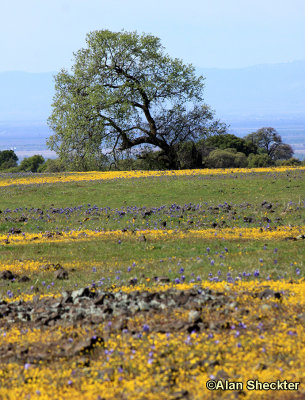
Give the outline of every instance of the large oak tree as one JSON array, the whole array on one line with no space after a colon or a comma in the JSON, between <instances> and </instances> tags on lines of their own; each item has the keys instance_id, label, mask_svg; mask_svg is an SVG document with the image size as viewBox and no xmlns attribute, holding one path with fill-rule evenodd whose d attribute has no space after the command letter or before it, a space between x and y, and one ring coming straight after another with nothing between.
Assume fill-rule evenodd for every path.
<instances>
[{"instance_id":1,"label":"large oak tree","mask_svg":"<svg viewBox=\"0 0 305 400\"><path fill-rule=\"evenodd\" d=\"M90 32L86 39L87 46L74 54L75 60L71 73L62 69L55 77L55 94L52 113L48 120L49 125L54 133L48 140L48 146L57 152L62 160L76 163L80 169L87 169L102 158L102 149L111 149L113 154L144 145L150 145L161 150L168 159L170 168L177 168L177 151L179 144L188 141L196 141L210 135L225 132L225 125L214 119L212 110L203 102L204 77L196 77L193 65L186 65L179 59L169 57L164 51L159 38L146 34L139 35L135 32L113 32L106 30Z\"/></svg>"}]
</instances>

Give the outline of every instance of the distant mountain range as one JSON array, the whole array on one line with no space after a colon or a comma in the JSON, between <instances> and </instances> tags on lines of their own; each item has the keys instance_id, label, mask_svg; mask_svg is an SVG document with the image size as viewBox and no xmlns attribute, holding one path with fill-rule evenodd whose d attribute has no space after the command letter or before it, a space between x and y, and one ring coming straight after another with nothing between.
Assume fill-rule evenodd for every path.
<instances>
[{"instance_id":1,"label":"distant mountain range","mask_svg":"<svg viewBox=\"0 0 305 400\"><path fill-rule=\"evenodd\" d=\"M197 68L197 74L205 76L205 100L216 112L216 116L226 123L230 124L233 129L253 129L268 125L277 128L293 127L298 129L305 130L305 60L287 63L262 65L238 69ZM57 72L41 73L31 73L15 71L0 73L0 145L21 142L31 144L45 142L45 138L51 134L46 124L46 120L51 112L52 99L54 95L54 76Z\"/></svg>"},{"instance_id":2,"label":"distant mountain range","mask_svg":"<svg viewBox=\"0 0 305 400\"><path fill-rule=\"evenodd\" d=\"M241 120L262 118L301 119L305 119L305 60L287 63L259 65L251 67L236 69L197 68L197 74L205 77L205 101L214 108L219 116ZM57 72L41 73L31 73L15 71L0 73L0 120L7 122L28 121L45 121L50 114L52 99L54 92L54 76Z\"/></svg>"},{"instance_id":3,"label":"distant mountain range","mask_svg":"<svg viewBox=\"0 0 305 400\"><path fill-rule=\"evenodd\" d=\"M205 83L205 94L206 102L214 108L219 116L232 121L261 120L284 120L297 122L300 121L305 122L305 60L287 63L262 65L239 69L212 69L198 68L197 71L206 78Z\"/></svg>"}]
</instances>

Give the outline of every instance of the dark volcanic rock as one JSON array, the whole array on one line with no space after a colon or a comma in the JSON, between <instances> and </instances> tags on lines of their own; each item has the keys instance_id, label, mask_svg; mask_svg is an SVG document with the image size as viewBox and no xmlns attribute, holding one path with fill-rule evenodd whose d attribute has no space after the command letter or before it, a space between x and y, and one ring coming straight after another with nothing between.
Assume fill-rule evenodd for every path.
<instances>
[{"instance_id":1,"label":"dark volcanic rock","mask_svg":"<svg viewBox=\"0 0 305 400\"><path fill-rule=\"evenodd\" d=\"M103 345L104 341L102 337L93 336L95 337L87 338L73 346L72 345L70 354L75 355L92 352L97 345Z\"/></svg>"},{"instance_id":2,"label":"dark volcanic rock","mask_svg":"<svg viewBox=\"0 0 305 400\"><path fill-rule=\"evenodd\" d=\"M23 232L19 229L17 228L16 227L15 229L14 227L10 229L9 233L12 234L19 234Z\"/></svg>"},{"instance_id":3,"label":"dark volcanic rock","mask_svg":"<svg viewBox=\"0 0 305 400\"><path fill-rule=\"evenodd\" d=\"M166 277L156 277L156 280L161 283L168 283L170 282L170 278Z\"/></svg>"},{"instance_id":4,"label":"dark volcanic rock","mask_svg":"<svg viewBox=\"0 0 305 400\"><path fill-rule=\"evenodd\" d=\"M272 203L266 202L268 201L263 201L261 204L262 207L269 210L273 207Z\"/></svg>"},{"instance_id":5,"label":"dark volcanic rock","mask_svg":"<svg viewBox=\"0 0 305 400\"><path fill-rule=\"evenodd\" d=\"M63 280L68 279L69 279L69 276L68 271L63 268L56 270L54 277L55 275L55 279Z\"/></svg>"},{"instance_id":6,"label":"dark volcanic rock","mask_svg":"<svg viewBox=\"0 0 305 400\"><path fill-rule=\"evenodd\" d=\"M60 298L34 296L31 302L16 301L8 303L0 301L0 322L9 324L17 322L30 323L37 327L47 326L62 323L87 322L93 324L97 324L110 319L125 321L123 325L116 324L119 330L126 329L126 320L138 313L158 313L180 308L188 309L193 317L188 321L168 321L160 327L160 331L187 330L193 331L205 329L199 311L205 305L218 308L228 303L225 294L215 293L207 289L198 290L194 288L186 291L180 291L174 288L168 290L164 292L142 292L136 291L129 293L119 292L115 293L91 290L87 287L72 291L65 291Z\"/></svg>"},{"instance_id":7,"label":"dark volcanic rock","mask_svg":"<svg viewBox=\"0 0 305 400\"><path fill-rule=\"evenodd\" d=\"M147 240L144 234L143 234L139 237L138 241L142 242L146 242Z\"/></svg>"},{"instance_id":8,"label":"dark volcanic rock","mask_svg":"<svg viewBox=\"0 0 305 400\"><path fill-rule=\"evenodd\" d=\"M30 281L30 278L28 276L24 275L25 276L21 276L18 280L18 282L26 282Z\"/></svg>"},{"instance_id":9,"label":"dark volcanic rock","mask_svg":"<svg viewBox=\"0 0 305 400\"><path fill-rule=\"evenodd\" d=\"M17 277L18 276L14 274L9 270L5 270L0 272L0 279L7 280L11 280Z\"/></svg>"}]
</instances>

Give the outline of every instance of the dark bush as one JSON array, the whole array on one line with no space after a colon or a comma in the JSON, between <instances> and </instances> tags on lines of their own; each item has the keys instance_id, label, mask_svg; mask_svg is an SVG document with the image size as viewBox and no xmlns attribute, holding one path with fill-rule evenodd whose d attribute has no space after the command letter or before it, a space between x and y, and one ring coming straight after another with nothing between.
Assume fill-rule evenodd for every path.
<instances>
[{"instance_id":1,"label":"dark bush","mask_svg":"<svg viewBox=\"0 0 305 400\"><path fill-rule=\"evenodd\" d=\"M224 150L229 148L233 148L238 152L244 153L247 157L251 153L257 153L257 147L253 142L248 142L244 139L236 136L232 134L224 134L222 135L218 135L212 136L204 140L204 145L208 148L215 148Z\"/></svg>"},{"instance_id":2,"label":"dark bush","mask_svg":"<svg viewBox=\"0 0 305 400\"><path fill-rule=\"evenodd\" d=\"M248 157L248 167L251 168L262 167L266 167L272 165L272 161L268 155L266 154L250 154Z\"/></svg>"},{"instance_id":3,"label":"dark bush","mask_svg":"<svg viewBox=\"0 0 305 400\"><path fill-rule=\"evenodd\" d=\"M24 158L20 164L19 169L20 171L31 172L37 172L39 166L45 162L44 158L40 155L34 155L34 156L26 158Z\"/></svg>"},{"instance_id":4,"label":"dark bush","mask_svg":"<svg viewBox=\"0 0 305 400\"><path fill-rule=\"evenodd\" d=\"M297 166L302 165L302 163L299 159L293 158L291 158L287 160L278 160L275 162L276 166Z\"/></svg>"},{"instance_id":5,"label":"dark bush","mask_svg":"<svg viewBox=\"0 0 305 400\"><path fill-rule=\"evenodd\" d=\"M235 154L231 151L230 151L218 149L214 150L208 155L204 161L204 166L208 168L226 168L235 167Z\"/></svg>"},{"instance_id":6,"label":"dark bush","mask_svg":"<svg viewBox=\"0 0 305 400\"><path fill-rule=\"evenodd\" d=\"M278 144L273 144L271 147L270 152L270 156L274 161L279 160L287 160L291 159L294 153L293 149L292 148L289 144L280 143Z\"/></svg>"},{"instance_id":7,"label":"dark bush","mask_svg":"<svg viewBox=\"0 0 305 400\"><path fill-rule=\"evenodd\" d=\"M248 162L247 158L245 154L241 152L237 152L235 155L235 159L234 162L236 167L240 168L244 168L248 166Z\"/></svg>"},{"instance_id":8,"label":"dark bush","mask_svg":"<svg viewBox=\"0 0 305 400\"><path fill-rule=\"evenodd\" d=\"M178 163L180 167L180 169L189 169L198 168L202 167L202 157L199 151L198 151L194 142L186 142L180 144L177 151Z\"/></svg>"},{"instance_id":9,"label":"dark bush","mask_svg":"<svg viewBox=\"0 0 305 400\"><path fill-rule=\"evenodd\" d=\"M52 173L61 172L65 171L65 167L63 163L58 159L49 159L44 163L42 164L38 167L37 172L42 173Z\"/></svg>"},{"instance_id":10,"label":"dark bush","mask_svg":"<svg viewBox=\"0 0 305 400\"><path fill-rule=\"evenodd\" d=\"M17 156L13 150L3 150L5 151L0 151L0 169L3 170L17 166L18 157Z\"/></svg>"}]
</instances>

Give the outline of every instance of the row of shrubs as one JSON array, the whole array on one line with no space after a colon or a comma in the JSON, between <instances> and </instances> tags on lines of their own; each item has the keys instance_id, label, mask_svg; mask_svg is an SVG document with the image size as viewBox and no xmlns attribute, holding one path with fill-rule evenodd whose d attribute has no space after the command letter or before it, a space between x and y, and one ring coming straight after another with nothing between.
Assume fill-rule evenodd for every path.
<instances>
[{"instance_id":1,"label":"row of shrubs","mask_svg":"<svg viewBox=\"0 0 305 400\"><path fill-rule=\"evenodd\" d=\"M305 162L293 157L285 160L280 160L272 161L268 155L264 154L250 154L248 157L243 153L235 151L229 148L224 150L218 149L212 150L207 157L202 160L201 164L193 162L194 159L188 159L184 154L182 159L180 159L180 169L207 168L254 168L272 166L292 166L305 165ZM157 153L148 153L136 159L127 159L119 160L113 168L113 169L126 170L146 170L167 169L167 162L166 157L163 157L162 152Z\"/></svg>"},{"instance_id":2,"label":"row of shrubs","mask_svg":"<svg viewBox=\"0 0 305 400\"><path fill-rule=\"evenodd\" d=\"M252 138L250 134L245 138L240 138L231 134L225 134L210 137L195 143L191 141L180 144L176 147L177 158L179 169L207 168L238 168L247 167L252 168L274 166L293 166L305 164L305 162L293 157L293 151L290 145L282 143L281 138L278 134L274 143L270 138L269 147L265 148L265 143L251 141ZM157 169L168 169L168 160L162 151L152 151L146 150L136 156L119 160L114 167L121 170L136 169L152 170Z\"/></svg>"},{"instance_id":3,"label":"row of shrubs","mask_svg":"<svg viewBox=\"0 0 305 400\"><path fill-rule=\"evenodd\" d=\"M13 150L5 150L0 152L0 171L7 172L38 172L46 162L43 156L39 155L35 155L31 157L25 158L21 161L20 165L18 165L18 158Z\"/></svg>"},{"instance_id":4,"label":"row of shrubs","mask_svg":"<svg viewBox=\"0 0 305 400\"><path fill-rule=\"evenodd\" d=\"M271 164L268 157L264 154L250 154L247 158L243 153L231 151L231 149L223 150L218 150L212 151L202 164L201 168L241 168L245 167L252 168L271 166L292 166L305 165L305 160L301 161L296 158L291 158L287 160L278 160ZM20 172L31 172L46 173L70 171L78 168L69 168L62 163L59 159L49 159L45 160L41 155L36 155L25 159L17 166L6 168L6 165L0 167L0 171L13 173ZM100 168L91 168L95 170L146 170L166 169L166 161L155 154L149 154L147 158L139 159L140 158L119 160L116 165L105 164ZM181 169L196 168L200 168L197 166L189 165L188 163L183 163Z\"/></svg>"},{"instance_id":5,"label":"row of shrubs","mask_svg":"<svg viewBox=\"0 0 305 400\"><path fill-rule=\"evenodd\" d=\"M252 141L229 134L213 136L195 143L191 141L177 145L175 149L178 168L182 169L205 168L237 168L247 167L251 168L273 166L290 166L305 165L305 161L302 162L296 158L292 158L293 152L291 146L282 143L279 135L277 138L278 142L266 149ZM40 155L36 155L23 159L19 166L17 155L11 150L0 151L0 171L7 172L57 172L77 170L107 170L111 169L124 170L164 170L169 168L167 156L161 151L155 151L147 149L142 149L142 151L136 155L118 154L115 161L102 154L98 161L94 159L84 168L71 160L68 165L59 159L50 159L46 160Z\"/></svg>"}]
</instances>

